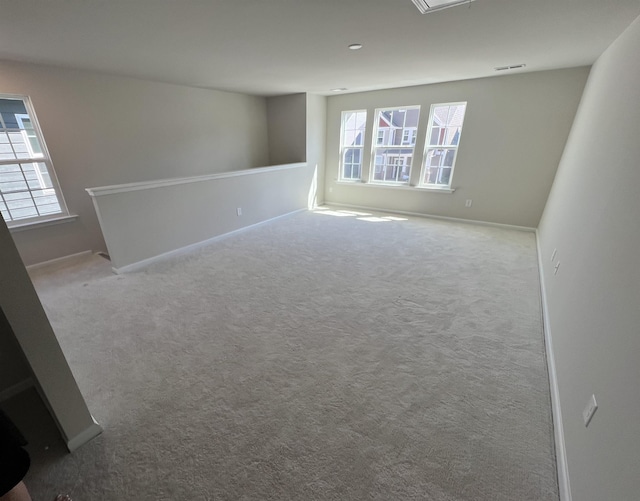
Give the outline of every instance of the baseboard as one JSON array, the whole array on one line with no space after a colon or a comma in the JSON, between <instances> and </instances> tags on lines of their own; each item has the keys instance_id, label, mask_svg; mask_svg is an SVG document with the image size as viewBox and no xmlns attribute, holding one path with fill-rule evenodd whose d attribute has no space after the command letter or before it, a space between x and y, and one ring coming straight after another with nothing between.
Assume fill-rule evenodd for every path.
<instances>
[{"instance_id":1,"label":"baseboard","mask_svg":"<svg viewBox=\"0 0 640 501\"><path fill-rule=\"evenodd\" d=\"M42 262L33 264L26 267L27 271L31 271L54 265L62 264L67 261L69 261L85 256L92 254L92 250L87 250L81 252Z\"/></svg>"},{"instance_id":2,"label":"baseboard","mask_svg":"<svg viewBox=\"0 0 640 501\"><path fill-rule=\"evenodd\" d=\"M489 226L528 232L536 232L536 229L532 227L513 225L485 221L475 220L428 214L407 211L387 209L372 207L330 202L326 202L325 206L332 206L364 210L387 213L404 215L434 219L485 226Z\"/></svg>"},{"instance_id":3,"label":"baseboard","mask_svg":"<svg viewBox=\"0 0 640 501\"><path fill-rule=\"evenodd\" d=\"M34 386L34 382L30 377L24 380L9 387L4 390L0 391L0 402L5 401Z\"/></svg>"},{"instance_id":4,"label":"baseboard","mask_svg":"<svg viewBox=\"0 0 640 501\"><path fill-rule=\"evenodd\" d=\"M551 403L553 420L559 493L561 501L572 501L572 497L569 476L564 436L560 398L549 318L548 314L546 290L543 270L542 255L538 231L536 229L536 239L540 284L541 304L542 308L543 324L545 347L548 373L550 385Z\"/></svg>"},{"instance_id":5,"label":"baseboard","mask_svg":"<svg viewBox=\"0 0 640 501\"><path fill-rule=\"evenodd\" d=\"M103 431L102 427L97 423L93 417L92 418L93 422L90 426L80 433L67 441L67 447L69 452L73 452L80 447L101 434Z\"/></svg>"},{"instance_id":6,"label":"baseboard","mask_svg":"<svg viewBox=\"0 0 640 501\"><path fill-rule=\"evenodd\" d=\"M118 268L112 267L113 273L120 274L138 271L152 264L163 261L170 258L179 256L197 250L229 236L240 233L275 220L301 212L309 209L303 208L271 218L225 233L215 236L211 238L170 251L130 264Z\"/></svg>"}]
</instances>

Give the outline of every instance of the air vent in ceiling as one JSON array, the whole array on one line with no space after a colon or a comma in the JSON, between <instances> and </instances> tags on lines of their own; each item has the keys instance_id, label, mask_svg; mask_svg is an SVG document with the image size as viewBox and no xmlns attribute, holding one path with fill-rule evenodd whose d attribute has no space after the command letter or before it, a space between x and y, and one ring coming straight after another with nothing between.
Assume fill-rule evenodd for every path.
<instances>
[{"instance_id":1,"label":"air vent in ceiling","mask_svg":"<svg viewBox=\"0 0 640 501\"><path fill-rule=\"evenodd\" d=\"M456 6L466 4L470 4L473 0L412 0L420 12L423 14L434 12Z\"/></svg>"},{"instance_id":2,"label":"air vent in ceiling","mask_svg":"<svg viewBox=\"0 0 640 501\"><path fill-rule=\"evenodd\" d=\"M524 64L520 64L507 66L496 67L495 70L495 71L499 71L512 70L526 67L526 64L522 63Z\"/></svg>"}]
</instances>

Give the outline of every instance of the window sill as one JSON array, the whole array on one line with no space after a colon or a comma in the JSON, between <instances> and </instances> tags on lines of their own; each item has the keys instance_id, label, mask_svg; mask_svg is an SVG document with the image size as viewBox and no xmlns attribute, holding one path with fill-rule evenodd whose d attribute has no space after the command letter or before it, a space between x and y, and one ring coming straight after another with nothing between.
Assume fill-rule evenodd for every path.
<instances>
[{"instance_id":1,"label":"window sill","mask_svg":"<svg viewBox=\"0 0 640 501\"><path fill-rule=\"evenodd\" d=\"M11 233L19 232L37 228L60 224L68 223L74 221L78 218L78 215L58 215L51 218L28 222L14 224L8 227Z\"/></svg>"},{"instance_id":2,"label":"window sill","mask_svg":"<svg viewBox=\"0 0 640 501\"><path fill-rule=\"evenodd\" d=\"M455 192L455 188L443 188L420 186L413 186L406 184L401 184L369 183L358 181L345 181L337 180L336 184L345 186L372 187L379 188L402 189L400 190L418 191L434 193L451 194Z\"/></svg>"}]
</instances>

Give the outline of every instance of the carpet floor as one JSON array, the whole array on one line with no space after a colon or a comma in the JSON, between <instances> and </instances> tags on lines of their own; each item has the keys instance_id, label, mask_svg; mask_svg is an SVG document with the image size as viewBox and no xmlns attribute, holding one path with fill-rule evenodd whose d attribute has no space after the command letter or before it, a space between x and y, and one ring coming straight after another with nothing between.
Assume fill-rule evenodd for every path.
<instances>
[{"instance_id":1,"label":"carpet floor","mask_svg":"<svg viewBox=\"0 0 640 501\"><path fill-rule=\"evenodd\" d=\"M33 467L27 479L36 501L50 499L55 492L68 492L77 501L134 500L376 500L497 501L558 500L549 391L544 352L535 241L533 233L450 222L325 208L291 215L224 238L196 252L158 263L138 272L113 276L108 260L96 255L62 266L34 271L31 276L91 411L104 428L104 434L70 455L52 434L32 432Z\"/></svg>"}]
</instances>

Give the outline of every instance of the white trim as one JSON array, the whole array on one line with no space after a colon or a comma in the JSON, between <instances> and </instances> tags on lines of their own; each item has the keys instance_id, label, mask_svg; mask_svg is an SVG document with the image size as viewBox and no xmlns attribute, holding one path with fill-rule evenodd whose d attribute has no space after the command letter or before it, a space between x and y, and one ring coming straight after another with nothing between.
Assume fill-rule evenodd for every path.
<instances>
[{"instance_id":1,"label":"white trim","mask_svg":"<svg viewBox=\"0 0 640 501\"><path fill-rule=\"evenodd\" d=\"M19 223L9 227L10 222L7 224L8 228L11 233L19 232L37 228L60 224L73 222L80 216L72 214L66 214L64 215L57 215L54 217L27 222L20 223L21 220L15 220Z\"/></svg>"},{"instance_id":2,"label":"white trim","mask_svg":"<svg viewBox=\"0 0 640 501\"><path fill-rule=\"evenodd\" d=\"M32 271L53 265L64 263L62 262L73 260L85 256L92 254L92 250L87 250L81 252L68 255L53 259L42 262L36 263L26 266L27 271Z\"/></svg>"},{"instance_id":3,"label":"white trim","mask_svg":"<svg viewBox=\"0 0 640 501\"><path fill-rule=\"evenodd\" d=\"M1 391L0 392L0 402L5 401L21 393L34 386L34 382L31 378L27 378Z\"/></svg>"},{"instance_id":4,"label":"white trim","mask_svg":"<svg viewBox=\"0 0 640 501\"><path fill-rule=\"evenodd\" d=\"M379 212L412 216L449 221L484 226L488 226L527 232L531 232L535 233L536 229L532 227L521 226L487 221L465 219L452 217L429 214L406 211L371 207L339 203L328 201L324 205L329 207L333 206L347 208L360 209L375 212Z\"/></svg>"},{"instance_id":5,"label":"white trim","mask_svg":"<svg viewBox=\"0 0 640 501\"><path fill-rule=\"evenodd\" d=\"M85 189L90 196L95 197L126 192L144 190L164 187L176 185L193 183L207 181L217 179L256 174L281 170L286 170L308 166L306 162L295 163L272 166L258 167L249 169L210 174L198 176L164 179L131 183L90 188Z\"/></svg>"},{"instance_id":6,"label":"white trim","mask_svg":"<svg viewBox=\"0 0 640 501\"><path fill-rule=\"evenodd\" d=\"M556 461L560 499L562 501L572 501L572 496L571 491L564 436L560 396L553 347L547 304L546 288L544 277L542 254L538 230L536 229L536 240L540 285L540 290L545 348L550 388L556 455Z\"/></svg>"},{"instance_id":7,"label":"white trim","mask_svg":"<svg viewBox=\"0 0 640 501\"><path fill-rule=\"evenodd\" d=\"M425 185L419 185L412 187L415 189L421 191L431 192L438 193L444 193L451 194L455 192L456 188L442 187L433 186Z\"/></svg>"},{"instance_id":8,"label":"white trim","mask_svg":"<svg viewBox=\"0 0 640 501\"><path fill-rule=\"evenodd\" d=\"M339 185L357 186L364 187L384 188L401 189L406 190L427 192L451 194L455 192L456 188L441 188L425 186L415 186L405 183L399 183L395 184L380 182L368 182L356 180L352 181L344 180L336 180L335 183Z\"/></svg>"},{"instance_id":9,"label":"white trim","mask_svg":"<svg viewBox=\"0 0 640 501\"><path fill-rule=\"evenodd\" d=\"M71 439L67 440L67 448L69 452L73 452L80 447L101 434L103 431L102 427L98 424L93 416L92 417L93 423L87 428L83 431Z\"/></svg>"},{"instance_id":10,"label":"white trim","mask_svg":"<svg viewBox=\"0 0 640 501\"><path fill-rule=\"evenodd\" d=\"M306 207L271 218L218 235L205 240L170 251L118 268L112 267L113 273L120 274L137 271L157 262L163 261L169 258L180 256L204 247L222 239L230 236L281 218L300 212L309 210Z\"/></svg>"}]
</instances>

